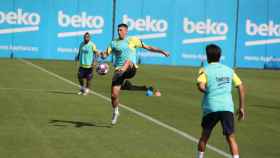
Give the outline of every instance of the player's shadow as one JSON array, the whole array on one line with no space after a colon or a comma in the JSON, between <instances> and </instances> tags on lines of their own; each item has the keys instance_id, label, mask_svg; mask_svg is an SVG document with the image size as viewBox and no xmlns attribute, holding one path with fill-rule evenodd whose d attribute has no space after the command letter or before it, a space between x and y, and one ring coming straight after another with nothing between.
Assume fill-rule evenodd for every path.
<instances>
[{"instance_id":1,"label":"player's shadow","mask_svg":"<svg viewBox=\"0 0 280 158\"><path fill-rule=\"evenodd\" d=\"M105 128L109 128L113 127L109 124L103 123L92 123L88 122L74 121L62 120L58 120L52 119L54 120L50 120L49 123L50 124L54 126L68 126L69 124L71 125L75 125L73 126L77 128L88 127L96 127Z\"/></svg>"}]
</instances>

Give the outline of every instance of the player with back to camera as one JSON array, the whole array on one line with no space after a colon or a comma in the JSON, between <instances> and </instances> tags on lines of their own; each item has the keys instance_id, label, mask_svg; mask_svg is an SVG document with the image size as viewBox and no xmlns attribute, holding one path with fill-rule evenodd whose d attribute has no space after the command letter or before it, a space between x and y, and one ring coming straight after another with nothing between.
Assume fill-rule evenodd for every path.
<instances>
[{"instance_id":1,"label":"player with back to camera","mask_svg":"<svg viewBox=\"0 0 280 158\"><path fill-rule=\"evenodd\" d=\"M239 151L237 143L235 138L234 131L234 106L231 93L232 87L232 81L238 90L239 98L239 107L237 112L238 120L244 120L245 116L244 103L245 94L243 85L241 81L234 71L230 68L224 65L219 63L221 55L221 50L218 45L211 44L206 47L206 52L207 60L209 64L203 68L199 69L199 75L197 79L197 84L198 88L204 95L202 103L203 115L201 126L202 126L202 133L198 145L198 151L197 158L203 158L207 143L213 128L218 122L222 122L221 123L225 137L230 148L231 153L234 158L239 158Z\"/></svg>"},{"instance_id":2,"label":"player with back to camera","mask_svg":"<svg viewBox=\"0 0 280 158\"><path fill-rule=\"evenodd\" d=\"M77 56L76 57L76 61L79 61L79 68L77 76L80 84L80 90L78 94L81 95L86 95L88 94L90 90L91 82L93 75L93 68L95 60L99 55L100 54L97 49L96 46L91 40L90 34L87 32L86 32L83 37L83 41L81 43L79 47L79 51Z\"/></svg>"},{"instance_id":3,"label":"player with back to camera","mask_svg":"<svg viewBox=\"0 0 280 158\"><path fill-rule=\"evenodd\" d=\"M118 25L118 38L114 39L110 44L106 51L102 53L102 57L104 58L108 56L108 55L112 53L114 55L115 59L114 63L115 69L115 71L112 79L111 92L111 102L113 110L112 115L112 124L116 124L118 116L119 116L119 97L122 83L123 83L125 79L128 79L134 77L136 73L136 71L138 67L136 64L136 48L143 48L152 52L155 52L160 53L167 57L170 55L166 52L158 48L147 45L142 42L139 38L135 37L127 37L128 30L128 26L127 25L122 23Z\"/></svg>"}]
</instances>

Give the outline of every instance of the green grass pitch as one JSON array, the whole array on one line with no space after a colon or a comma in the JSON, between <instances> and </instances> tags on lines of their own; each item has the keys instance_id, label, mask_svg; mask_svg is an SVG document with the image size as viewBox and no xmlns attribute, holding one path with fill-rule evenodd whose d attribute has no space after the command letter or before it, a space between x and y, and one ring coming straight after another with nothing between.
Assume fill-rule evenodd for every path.
<instances>
[{"instance_id":1,"label":"green grass pitch","mask_svg":"<svg viewBox=\"0 0 280 158\"><path fill-rule=\"evenodd\" d=\"M111 119L111 107L110 102L96 95L82 96L77 95L78 87L70 83L77 83L76 74L77 69L73 61L55 61L27 60L53 73L52 75L17 59L0 59L0 158L109 158L194 158L196 153L196 143L170 130L122 108L118 124L112 127L110 123ZM196 138L200 135L201 108L200 103L202 95L197 91L195 83L198 68L149 65L140 65L140 68L132 82L139 85L151 85L160 90L162 97L146 97L144 91L121 91L121 103L188 134ZM273 70L238 69L237 72L246 86L246 103L247 119L243 122L236 122L236 134L242 158L276 158L280 157L279 143L280 139L280 84L280 72ZM99 76L95 73L92 83L92 90L109 98L112 70L108 75ZM219 150L229 153L219 124L213 132L209 143ZM218 158L225 157L210 149L206 149L206 158ZM233 90L236 104L237 100L236 90ZM54 77L54 73L65 80Z\"/></svg>"}]
</instances>

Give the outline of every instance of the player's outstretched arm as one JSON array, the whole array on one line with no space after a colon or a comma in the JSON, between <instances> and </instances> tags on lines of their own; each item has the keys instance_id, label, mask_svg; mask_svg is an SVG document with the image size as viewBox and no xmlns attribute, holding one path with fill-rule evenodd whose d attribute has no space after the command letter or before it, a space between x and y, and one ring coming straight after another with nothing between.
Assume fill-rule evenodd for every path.
<instances>
[{"instance_id":1,"label":"player's outstretched arm","mask_svg":"<svg viewBox=\"0 0 280 158\"><path fill-rule=\"evenodd\" d=\"M95 49L94 52L95 58L93 58L92 67L94 68L98 63L98 58L100 57L101 53L100 54L99 50Z\"/></svg>"},{"instance_id":2,"label":"player's outstretched arm","mask_svg":"<svg viewBox=\"0 0 280 158\"><path fill-rule=\"evenodd\" d=\"M109 52L107 48L105 51L101 52L100 53L101 58L104 59L108 57L109 56Z\"/></svg>"},{"instance_id":3,"label":"player's outstretched arm","mask_svg":"<svg viewBox=\"0 0 280 158\"><path fill-rule=\"evenodd\" d=\"M155 52L160 53L167 57L171 55L169 53L162 50L158 48L151 46L147 45L143 45L143 48L152 52Z\"/></svg>"},{"instance_id":4,"label":"player's outstretched arm","mask_svg":"<svg viewBox=\"0 0 280 158\"><path fill-rule=\"evenodd\" d=\"M75 57L75 61L78 61L79 60L80 52L80 48L78 52L78 53Z\"/></svg>"},{"instance_id":5,"label":"player's outstretched arm","mask_svg":"<svg viewBox=\"0 0 280 158\"><path fill-rule=\"evenodd\" d=\"M239 84L241 85L237 86L239 98L239 108L237 112L238 118L238 120L244 120L245 118L245 92L243 84Z\"/></svg>"},{"instance_id":6,"label":"player's outstretched arm","mask_svg":"<svg viewBox=\"0 0 280 158\"><path fill-rule=\"evenodd\" d=\"M76 63L79 59L79 55L75 56L75 58Z\"/></svg>"},{"instance_id":7,"label":"player's outstretched arm","mask_svg":"<svg viewBox=\"0 0 280 158\"><path fill-rule=\"evenodd\" d=\"M82 42L79 47L78 52L75 58L75 61L78 61L80 57L82 45Z\"/></svg>"}]
</instances>

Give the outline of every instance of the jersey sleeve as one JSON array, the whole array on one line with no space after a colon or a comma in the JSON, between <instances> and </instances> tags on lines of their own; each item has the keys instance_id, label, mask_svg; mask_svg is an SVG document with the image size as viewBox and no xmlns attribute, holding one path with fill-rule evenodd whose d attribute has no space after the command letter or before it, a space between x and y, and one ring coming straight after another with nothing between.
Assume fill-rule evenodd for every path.
<instances>
[{"instance_id":1,"label":"jersey sleeve","mask_svg":"<svg viewBox=\"0 0 280 158\"><path fill-rule=\"evenodd\" d=\"M242 82L236 73L234 71L233 76L233 81L235 87L236 85L236 87L242 84Z\"/></svg>"},{"instance_id":2,"label":"jersey sleeve","mask_svg":"<svg viewBox=\"0 0 280 158\"><path fill-rule=\"evenodd\" d=\"M93 42L92 44L92 50L94 53L98 51L96 46Z\"/></svg>"},{"instance_id":3,"label":"jersey sleeve","mask_svg":"<svg viewBox=\"0 0 280 158\"><path fill-rule=\"evenodd\" d=\"M199 73L198 71L199 75L198 73L197 83L205 83L206 85L207 81L207 80L204 68L199 69Z\"/></svg>"},{"instance_id":4,"label":"jersey sleeve","mask_svg":"<svg viewBox=\"0 0 280 158\"><path fill-rule=\"evenodd\" d=\"M144 43L142 42L143 41L136 37L132 37L131 36L130 41L133 45L135 48L142 48L144 45Z\"/></svg>"}]
</instances>

